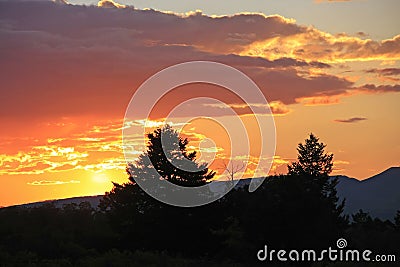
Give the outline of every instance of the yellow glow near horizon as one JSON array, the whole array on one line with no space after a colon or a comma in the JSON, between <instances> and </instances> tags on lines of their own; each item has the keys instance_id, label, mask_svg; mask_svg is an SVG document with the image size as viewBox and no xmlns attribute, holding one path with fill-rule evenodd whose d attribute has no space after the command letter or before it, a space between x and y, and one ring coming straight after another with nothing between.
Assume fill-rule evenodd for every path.
<instances>
[{"instance_id":1,"label":"yellow glow near horizon","mask_svg":"<svg viewBox=\"0 0 400 267\"><path fill-rule=\"evenodd\" d=\"M110 181L106 174L102 173L94 173L92 177L92 180L97 183L106 183L110 182Z\"/></svg>"}]
</instances>

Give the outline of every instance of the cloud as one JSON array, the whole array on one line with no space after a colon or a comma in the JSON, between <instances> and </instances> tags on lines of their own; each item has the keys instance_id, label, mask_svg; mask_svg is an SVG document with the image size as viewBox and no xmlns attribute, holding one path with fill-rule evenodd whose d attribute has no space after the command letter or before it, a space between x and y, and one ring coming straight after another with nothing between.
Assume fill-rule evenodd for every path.
<instances>
[{"instance_id":1,"label":"cloud","mask_svg":"<svg viewBox=\"0 0 400 267\"><path fill-rule=\"evenodd\" d=\"M208 60L228 63L232 65L244 67L255 67L273 69L281 69L294 67L309 68L314 68L327 69L331 68L331 65L324 63L316 61L308 61L300 60L292 58L284 57L272 60L269 60L265 58L259 57L240 56L235 54L229 54L227 55L209 55Z\"/></svg>"},{"instance_id":2,"label":"cloud","mask_svg":"<svg viewBox=\"0 0 400 267\"><path fill-rule=\"evenodd\" d=\"M349 36L345 34L334 35L320 31L312 27L308 27L305 31L288 36L279 36L262 41L254 42L246 47L240 54L245 55L259 56L270 59L274 59L278 57L288 57L308 61L318 61L330 64L355 61L367 61L378 60L391 61L400 59L400 34L390 39L379 41L368 39L362 39L358 37Z\"/></svg>"},{"instance_id":3,"label":"cloud","mask_svg":"<svg viewBox=\"0 0 400 267\"><path fill-rule=\"evenodd\" d=\"M18 153L14 154L1 154L0 167L0 174L7 174L11 175L18 174L40 174L46 172L54 172L62 170L73 169L79 164L83 164L88 160L89 154L82 149L82 151L77 151L72 147L60 147L60 145L46 145L45 140L43 140L43 144L30 146L24 148L20 147ZM9 144L13 146L13 143Z\"/></svg>"},{"instance_id":4,"label":"cloud","mask_svg":"<svg viewBox=\"0 0 400 267\"><path fill-rule=\"evenodd\" d=\"M351 163L349 161L339 160L334 160L334 164L337 165L348 165Z\"/></svg>"},{"instance_id":5,"label":"cloud","mask_svg":"<svg viewBox=\"0 0 400 267\"><path fill-rule=\"evenodd\" d=\"M342 173L346 171L346 170L345 166L350 165L350 162L349 161L341 160L334 160L334 163L332 171L334 173Z\"/></svg>"},{"instance_id":6,"label":"cloud","mask_svg":"<svg viewBox=\"0 0 400 267\"><path fill-rule=\"evenodd\" d=\"M34 132L29 133L36 137L1 137L0 147L2 152L0 155L0 174L17 175L32 174L55 173L80 169L88 169L97 171L103 165L109 169L111 165L116 169L125 169L124 157L122 153L121 131L122 123L120 120L114 121L90 122L86 119L76 118L77 120L86 122L74 131L65 131L65 127L60 127L52 130L45 127L40 127L41 131L45 131L46 135L42 137L36 136ZM143 149L139 148L139 143L143 143L143 137L132 140L132 146L142 152ZM98 168L89 167L85 168L85 166L94 166L100 164ZM29 126L28 128L34 129L38 126ZM64 125L69 125L68 121L64 121ZM60 138L61 134L65 138Z\"/></svg>"},{"instance_id":7,"label":"cloud","mask_svg":"<svg viewBox=\"0 0 400 267\"><path fill-rule=\"evenodd\" d=\"M57 4L70 4L65 0L53 0L51 1Z\"/></svg>"},{"instance_id":8,"label":"cloud","mask_svg":"<svg viewBox=\"0 0 400 267\"><path fill-rule=\"evenodd\" d=\"M400 68L385 68L381 69L373 68L374 69L369 69L364 72L370 74L375 74L374 76L378 78L382 83L396 83L400 82L400 77L395 77L400 75Z\"/></svg>"},{"instance_id":9,"label":"cloud","mask_svg":"<svg viewBox=\"0 0 400 267\"><path fill-rule=\"evenodd\" d=\"M384 76L393 76L400 75L400 68L389 68L379 69L373 68L375 69L371 69L364 71L367 73L373 73Z\"/></svg>"},{"instance_id":10,"label":"cloud","mask_svg":"<svg viewBox=\"0 0 400 267\"><path fill-rule=\"evenodd\" d=\"M338 95L333 95L335 96L325 96L305 97L296 99L296 101L305 105L306 106L312 106L329 105L333 105L341 103ZM345 94L340 95L343 96L347 94Z\"/></svg>"},{"instance_id":11,"label":"cloud","mask_svg":"<svg viewBox=\"0 0 400 267\"><path fill-rule=\"evenodd\" d=\"M73 184L79 184L80 182L79 180L61 181L55 181L41 180L39 181L35 181L26 183L29 185L40 186L56 185Z\"/></svg>"},{"instance_id":12,"label":"cloud","mask_svg":"<svg viewBox=\"0 0 400 267\"><path fill-rule=\"evenodd\" d=\"M338 64L348 61L363 61L380 60L392 62L400 58L400 36L380 41L365 39L366 35L329 34L312 27L301 25L294 20L277 15L269 16L255 13L237 14L226 16L207 16L200 11L183 14L130 8L115 8L118 4L111 1L100 1L105 9L94 6L58 5L48 1L33 2L0 1L0 59L1 98L6 100L0 106L0 123L9 127L2 127L0 139L0 174L28 174L55 173L76 170L98 171L115 169L124 171L125 163L122 153L121 130L126 107L135 91L147 78L159 71L174 64L196 60L206 60L224 63L239 69L255 81L269 102L273 115L284 115L290 113L290 104L320 105L337 104L343 96L364 93L400 92L399 85L392 82L374 84L374 80L367 80L365 86L337 74ZM153 126L180 103L194 97L209 96L222 101L235 108L239 114L247 114L248 110L240 99L216 86L195 84L178 88L161 99L151 117ZM142 153L143 136L133 136L133 153ZM382 75L398 75L398 70L394 68L371 71L369 76ZM199 113L213 108L214 114L224 114L219 107L199 106ZM274 162L279 170L284 169L288 159L275 158ZM366 118L351 118L337 122L357 122ZM250 103L257 110L260 106L256 99ZM186 106L186 116L196 109ZM32 181L47 184L56 181ZM195 139L201 136L188 136ZM139 120L137 124L146 124Z\"/></svg>"},{"instance_id":13,"label":"cloud","mask_svg":"<svg viewBox=\"0 0 400 267\"><path fill-rule=\"evenodd\" d=\"M115 2L112 0L100 0L97 5L98 7L111 8L125 8L126 6Z\"/></svg>"},{"instance_id":14,"label":"cloud","mask_svg":"<svg viewBox=\"0 0 400 267\"><path fill-rule=\"evenodd\" d=\"M360 31L356 33L357 36L362 37L368 37L369 36L368 33L367 33Z\"/></svg>"},{"instance_id":15,"label":"cloud","mask_svg":"<svg viewBox=\"0 0 400 267\"><path fill-rule=\"evenodd\" d=\"M357 89L362 92L373 93L378 93L395 92L400 92L400 84L390 85L377 85L379 86L372 84L366 84L362 86Z\"/></svg>"},{"instance_id":16,"label":"cloud","mask_svg":"<svg viewBox=\"0 0 400 267\"><path fill-rule=\"evenodd\" d=\"M122 118L131 97L140 84L154 73L174 64L195 60L209 60L228 64L241 70L256 82L270 103L293 104L304 98L342 96L350 90L355 90L353 81L325 72L332 68L331 62L343 60L367 60L381 58L390 58L394 60L399 57L400 37L382 41L364 40L349 36L334 36L311 27L300 25L293 20L278 15L268 16L255 13L237 14L229 16L207 16L200 12L177 14L151 10L100 8L94 6L56 5L50 2L26 2L2 1L0 5L0 15L3 19L0 23L0 48L2 88L2 98L8 100L0 106L0 117L12 119L16 121L37 120L45 121L77 116L96 116L104 118ZM208 93L229 104L238 104L237 98L227 97L225 92L219 89L194 86L190 93L174 95L174 99L158 109L154 117L163 118L173 105L193 96L203 96ZM383 92L397 90L389 87L373 89L367 87L359 92Z\"/></svg>"},{"instance_id":17,"label":"cloud","mask_svg":"<svg viewBox=\"0 0 400 267\"><path fill-rule=\"evenodd\" d=\"M346 123L356 123L362 121L367 120L367 118L361 117L351 117L353 118L345 119L338 119L334 120L335 122Z\"/></svg>"},{"instance_id":18,"label":"cloud","mask_svg":"<svg viewBox=\"0 0 400 267\"><path fill-rule=\"evenodd\" d=\"M289 113L290 113L291 110L284 104L280 101L273 101L269 103L269 105L271 110L274 115L285 115Z\"/></svg>"},{"instance_id":19,"label":"cloud","mask_svg":"<svg viewBox=\"0 0 400 267\"><path fill-rule=\"evenodd\" d=\"M226 110L230 108L234 110L238 115L243 115L255 113L262 114L266 114L267 111L264 104L253 103L231 104L227 105L218 103L205 103L201 104L207 108L216 109L214 114L222 116L223 115L228 115L217 111L222 110ZM269 103L268 102L270 110L273 115L286 115L291 111L285 104L280 101L273 101Z\"/></svg>"},{"instance_id":20,"label":"cloud","mask_svg":"<svg viewBox=\"0 0 400 267\"><path fill-rule=\"evenodd\" d=\"M287 173L287 166L291 161L291 159L283 158L281 156L275 155L273 158L273 160L271 168L269 172L270 175L282 174Z\"/></svg>"}]
</instances>

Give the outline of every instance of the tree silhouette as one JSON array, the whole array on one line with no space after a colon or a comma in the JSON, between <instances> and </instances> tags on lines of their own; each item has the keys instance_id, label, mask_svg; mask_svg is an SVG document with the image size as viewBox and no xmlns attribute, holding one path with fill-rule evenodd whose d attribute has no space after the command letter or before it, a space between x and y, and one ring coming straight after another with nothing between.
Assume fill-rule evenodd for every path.
<instances>
[{"instance_id":1,"label":"tree silhouette","mask_svg":"<svg viewBox=\"0 0 400 267\"><path fill-rule=\"evenodd\" d=\"M207 168L207 163L196 163L196 151L190 152L187 151L187 146L189 142L187 138L184 139L180 137L177 131L173 129L169 124L162 128L158 128L151 133L147 134L148 139L149 139L146 152L140 156L136 162L128 164L127 171L130 176L129 180L135 184L135 179L147 178L151 177L156 179L160 177L170 182L180 186L193 187L200 186L205 184L214 177L215 173ZM159 176L155 175L155 169Z\"/></svg>"},{"instance_id":2,"label":"tree silhouette","mask_svg":"<svg viewBox=\"0 0 400 267\"><path fill-rule=\"evenodd\" d=\"M394 219L396 227L399 229L400 229L400 210L398 210Z\"/></svg>"},{"instance_id":3,"label":"tree silhouette","mask_svg":"<svg viewBox=\"0 0 400 267\"><path fill-rule=\"evenodd\" d=\"M308 139L305 140L304 144L300 143L297 149L298 153L297 162L293 162L288 165L288 176L299 176L306 177L306 179L309 183L309 191L312 188L322 193L324 197L327 197L336 207L338 200L336 187L338 183L338 177L332 178L328 175L332 172L333 162L333 154L329 154L324 151L326 146L324 143L320 142L318 137L311 133ZM344 201L338 208L340 208L336 211L342 213L344 205Z\"/></svg>"},{"instance_id":4,"label":"tree silhouette","mask_svg":"<svg viewBox=\"0 0 400 267\"><path fill-rule=\"evenodd\" d=\"M324 150L326 146L324 143L320 142L318 137L311 133L308 139L306 139L304 144L299 143L297 148L298 154L298 162L291 163L288 167L288 171L289 175L309 175L317 177L322 176L327 176L331 173L333 165L333 154L327 154Z\"/></svg>"},{"instance_id":5,"label":"tree silhouette","mask_svg":"<svg viewBox=\"0 0 400 267\"><path fill-rule=\"evenodd\" d=\"M353 223L353 225L362 225L371 224L373 220L369 214L370 213L365 212L361 209L358 209L360 210L356 213L352 215Z\"/></svg>"},{"instance_id":6,"label":"tree silhouette","mask_svg":"<svg viewBox=\"0 0 400 267\"><path fill-rule=\"evenodd\" d=\"M239 164L236 165L232 162L228 165L224 160L222 164L223 165L223 169L228 172L228 177L229 181L233 184L234 178L237 173L241 171L246 167L244 163L242 162L239 166Z\"/></svg>"},{"instance_id":7,"label":"tree silhouette","mask_svg":"<svg viewBox=\"0 0 400 267\"><path fill-rule=\"evenodd\" d=\"M339 204L336 187L338 183L338 177L330 177L333 165L333 154L329 154L325 152L326 145L319 141L318 137L311 133L304 143L300 143L297 148L298 154L297 161L288 165L288 188L294 187L294 190L304 191L304 195L298 196L296 201L303 202L306 208L305 213L312 207L314 213L309 216L319 216L313 221L320 221L324 223L324 227L313 228L317 231L321 231L321 234L328 231L332 233L333 238L335 233L340 232L348 223L348 216L342 215L344 210L345 200L342 200ZM294 192L292 194L298 194Z\"/></svg>"}]
</instances>

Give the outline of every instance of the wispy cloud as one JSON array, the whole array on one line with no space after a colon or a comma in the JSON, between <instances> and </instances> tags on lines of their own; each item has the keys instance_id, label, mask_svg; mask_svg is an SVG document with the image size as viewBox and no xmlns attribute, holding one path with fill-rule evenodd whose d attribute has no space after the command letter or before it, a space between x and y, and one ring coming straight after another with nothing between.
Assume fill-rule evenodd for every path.
<instances>
[{"instance_id":1,"label":"wispy cloud","mask_svg":"<svg viewBox=\"0 0 400 267\"><path fill-rule=\"evenodd\" d=\"M81 127L77 133L63 132L64 137L60 137L60 133L66 126L61 126L42 138L29 138L30 143L22 142L19 137L5 139L7 147L16 147L18 152L3 150L0 156L0 174L17 175L54 173L79 169L98 171L102 169L124 169L125 165L124 158L122 152L121 130L115 132L114 129L121 129L121 125L119 121L110 121L100 122L98 121L93 125L87 122L88 125ZM131 143L135 147L136 143ZM26 140L26 137L21 138Z\"/></svg>"},{"instance_id":2,"label":"wispy cloud","mask_svg":"<svg viewBox=\"0 0 400 267\"><path fill-rule=\"evenodd\" d=\"M338 119L334 120L334 122L345 123L356 123L362 121L367 120L367 118L361 117L351 117L353 118L345 119Z\"/></svg>"},{"instance_id":3,"label":"wispy cloud","mask_svg":"<svg viewBox=\"0 0 400 267\"><path fill-rule=\"evenodd\" d=\"M390 85L378 85L378 86L374 84L366 84L356 89L357 92L357 90L364 93L377 93L396 92L400 92L400 84Z\"/></svg>"},{"instance_id":4,"label":"wispy cloud","mask_svg":"<svg viewBox=\"0 0 400 267\"><path fill-rule=\"evenodd\" d=\"M270 113L269 112L266 108L265 104L255 103L232 104L226 105L227 104L215 103L206 103L202 105L209 108L222 109L227 109L231 108L237 112L238 114L243 115L257 113L263 114ZM291 110L285 104L280 101L271 101L272 102L268 103L270 110L270 111L273 115L284 115L288 114ZM221 115L225 115L222 112Z\"/></svg>"},{"instance_id":5,"label":"wispy cloud","mask_svg":"<svg viewBox=\"0 0 400 267\"><path fill-rule=\"evenodd\" d=\"M61 181L53 181L45 180L41 180L39 181L35 181L26 183L29 185L40 186L56 185L73 184L79 184L80 182L79 180Z\"/></svg>"},{"instance_id":6,"label":"wispy cloud","mask_svg":"<svg viewBox=\"0 0 400 267\"><path fill-rule=\"evenodd\" d=\"M315 97L307 97L296 99L296 101L303 104L307 106L311 106L328 105L333 105L338 104L340 103L340 99L339 96L317 96ZM343 96L344 94L340 95Z\"/></svg>"}]
</instances>

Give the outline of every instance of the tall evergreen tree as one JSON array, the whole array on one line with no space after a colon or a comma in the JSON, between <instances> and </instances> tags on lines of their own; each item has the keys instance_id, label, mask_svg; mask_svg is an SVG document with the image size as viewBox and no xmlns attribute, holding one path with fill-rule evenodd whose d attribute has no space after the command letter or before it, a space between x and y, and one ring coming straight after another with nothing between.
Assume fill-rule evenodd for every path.
<instances>
[{"instance_id":1,"label":"tall evergreen tree","mask_svg":"<svg viewBox=\"0 0 400 267\"><path fill-rule=\"evenodd\" d=\"M333 163L333 155L325 152L326 145L324 143L320 142L318 137L311 133L304 143L299 143L297 149L298 153L297 162L293 162L288 165L288 176L299 176L304 177L310 188L313 188L321 193L332 201L333 204L338 202L336 187L338 183L338 177L333 178L329 176L332 171Z\"/></svg>"},{"instance_id":2,"label":"tall evergreen tree","mask_svg":"<svg viewBox=\"0 0 400 267\"><path fill-rule=\"evenodd\" d=\"M333 165L333 154L328 154L324 151L326 146L324 143L320 142L318 137L311 133L308 139L306 139L304 144L300 143L297 148L298 154L298 161L291 163L288 167L288 171L289 175L308 175L316 177L327 176L331 173Z\"/></svg>"},{"instance_id":3,"label":"tall evergreen tree","mask_svg":"<svg viewBox=\"0 0 400 267\"><path fill-rule=\"evenodd\" d=\"M160 177L172 183L182 186L191 187L200 186L205 184L214 177L215 173L207 168L207 163L200 164L196 162L196 151L190 152L187 151L187 146L189 142L187 138L184 139L179 136L178 132L168 125L167 125L162 128L158 128L154 132L147 134L148 140L147 151L134 163L130 163L127 168L127 171L130 176L129 180L135 184L135 179L139 179L144 176L156 172L151 172L151 169L155 169ZM157 179L158 177L153 177Z\"/></svg>"},{"instance_id":4,"label":"tall evergreen tree","mask_svg":"<svg viewBox=\"0 0 400 267\"><path fill-rule=\"evenodd\" d=\"M206 167L206 163L200 164L196 162L196 151L190 152L187 151L188 140L180 137L177 131L167 124L162 128L158 128L152 132L147 134L148 141L147 150L140 155L136 162L128 164L126 171L129 176L129 181L123 184L113 183L114 187L111 191L106 193L100 204L101 210L117 210L123 213L127 210L132 209L142 214L160 204L148 195L136 185L136 179L164 179L170 182L181 186L192 187L203 185L213 178L215 172L210 170Z\"/></svg>"},{"instance_id":5,"label":"tall evergreen tree","mask_svg":"<svg viewBox=\"0 0 400 267\"><path fill-rule=\"evenodd\" d=\"M339 181L337 177L331 177L329 176L332 171L333 165L333 155L325 152L326 145L324 143L320 142L318 137L311 133L304 143L300 143L297 148L298 153L297 162L294 162L288 165L288 178L293 181L300 180L296 183L301 185L303 190L314 199L314 203L311 208L315 208L317 213L320 212L320 216L325 218L326 222L330 222L332 228L338 229L343 227L348 224L348 216L344 216L343 212L345 204L345 200L339 201L336 188Z\"/></svg>"}]
</instances>

